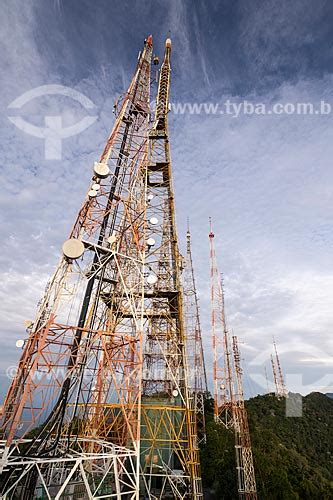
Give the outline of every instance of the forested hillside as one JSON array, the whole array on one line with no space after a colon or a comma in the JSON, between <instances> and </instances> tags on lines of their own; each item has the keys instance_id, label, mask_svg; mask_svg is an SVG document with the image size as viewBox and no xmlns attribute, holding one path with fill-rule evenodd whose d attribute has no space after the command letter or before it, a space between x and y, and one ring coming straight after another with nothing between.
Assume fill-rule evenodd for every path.
<instances>
[{"instance_id":1,"label":"forested hillside","mask_svg":"<svg viewBox=\"0 0 333 500\"><path fill-rule=\"evenodd\" d=\"M259 499L287 500L291 499L320 500L333 499L333 400L321 393L313 393L303 398L303 417L285 417L285 400L278 400L272 395L258 396L247 401L249 420L254 458ZM207 400L207 444L201 449L201 456L203 481L206 499L237 499L237 491L232 431L227 431L220 425L216 425L213 420L211 400Z\"/></svg>"}]
</instances>

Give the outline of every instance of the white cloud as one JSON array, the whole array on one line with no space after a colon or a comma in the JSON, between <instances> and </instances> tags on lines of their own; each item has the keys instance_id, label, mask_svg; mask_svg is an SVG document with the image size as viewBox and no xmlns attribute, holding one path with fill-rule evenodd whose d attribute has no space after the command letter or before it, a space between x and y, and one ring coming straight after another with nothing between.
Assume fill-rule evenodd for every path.
<instances>
[{"instance_id":1,"label":"white cloud","mask_svg":"<svg viewBox=\"0 0 333 500\"><path fill-rule=\"evenodd\" d=\"M191 214L192 240L200 293L207 357L210 362L209 313L208 216L213 216L220 269L225 277L227 315L230 328L257 352L272 346L272 335L276 336L278 344L286 344L297 353L304 342L314 346L319 343L323 352L329 352L333 345L329 340L333 322L331 299L333 292L333 278L330 249L333 233L329 222L332 217L331 189L333 176L330 166L333 149L331 118L306 116L260 117L241 116L237 119L203 115L199 117L174 117L169 121L176 130L173 151L178 220L183 233L187 214ZM295 102L299 100L312 102L331 97L331 77L321 80L301 81L294 85L288 84L259 98L265 102L280 98L282 102ZM299 356L288 356L287 351L280 355L285 371L316 377L317 372L300 362ZM243 349L247 362L253 357L250 351Z\"/></svg>"}]
</instances>

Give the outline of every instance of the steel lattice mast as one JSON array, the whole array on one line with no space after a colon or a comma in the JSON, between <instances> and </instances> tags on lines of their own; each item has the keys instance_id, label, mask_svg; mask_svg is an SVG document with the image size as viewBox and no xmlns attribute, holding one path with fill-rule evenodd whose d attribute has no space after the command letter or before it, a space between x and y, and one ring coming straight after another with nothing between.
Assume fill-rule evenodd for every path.
<instances>
[{"instance_id":1,"label":"steel lattice mast","mask_svg":"<svg viewBox=\"0 0 333 500\"><path fill-rule=\"evenodd\" d=\"M271 363L273 376L274 380L275 390L275 394L278 398L280 396L279 389L279 385L277 375L277 370L276 366L275 361L272 354L271 355Z\"/></svg>"},{"instance_id":2,"label":"steel lattice mast","mask_svg":"<svg viewBox=\"0 0 333 500\"><path fill-rule=\"evenodd\" d=\"M149 250L146 256L146 266L150 271L151 289L145 295L146 300L145 311L147 325L144 347L141 441L142 484L145 498L157 499L168 498L202 498L202 492L196 434L196 426L193 395L188 388L183 304L181 280L182 258L179 251L176 227L174 197L172 181L172 170L169 145L168 118L169 105L171 40L167 39L164 58L160 73L155 115L152 128L149 135L149 159L147 169L147 180L149 205L147 212L149 239Z\"/></svg>"},{"instance_id":3,"label":"steel lattice mast","mask_svg":"<svg viewBox=\"0 0 333 500\"><path fill-rule=\"evenodd\" d=\"M243 500L257 499L255 476L247 415L245 406L242 379L242 371L240 363L240 355L238 347L237 337L233 336L230 348L230 336L227 328L225 314L223 285L218 268L214 242L215 235L212 230L212 223L210 219L210 230L209 234L211 270L211 298L212 314L211 318L212 326L213 354L214 396L214 414L216 422L222 424L229 429L233 429L235 440L235 447L238 491L239 498Z\"/></svg>"},{"instance_id":4,"label":"steel lattice mast","mask_svg":"<svg viewBox=\"0 0 333 500\"><path fill-rule=\"evenodd\" d=\"M152 36L146 40L130 86L124 97L112 131L99 161L95 163L93 177L85 200L79 212L69 238L63 245L63 255L56 270L47 287L35 320L30 329L18 367L18 372L10 387L3 407L2 430L3 443L1 486L3 497L29 499L38 496L61 498L79 494L86 498L113 497L139 498L141 403L143 336L145 325L145 291L147 287L146 247L147 243L147 163L149 150L150 88L150 69L152 53Z\"/></svg>"},{"instance_id":5,"label":"steel lattice mast","mask_svg":"<svg viewBox=\"0 0 333 500\"><path fill-rule=\"evenodd\" d=\"M212 230L212 223L210 219L210 230L209 234L210 250L211 278L211 319L213 350L213 371L214 393L214 414L216 423L223 423L227 428L233 426L232 406L234 399L234 392L232 372L232 355L229 343L229 336L226 324L224 304L224 296L221 276L218 268L215 250L214 239L215 236Z\"/></svg>"},{"instance_id":6,"label":"steel lattice mast","mask_svg":"<svg viewBox=\"0 0 333 500\"><path fill-rule=\"evenodd\" d=\"M147 38L129 89L123 99L114 127L99 161L95 163L92 181L69 238L63 245L63 255L46 291L24 347L17 374L10 387L3 407L2 426L1 488L3 497L29 499L41 496L57 498L79 495L85 498L202 498L197 442L194 398L188 387L181 277L182 259L178 249L167 117L169 102L171 40L167 40L160 74L155 117L150 122L150 69L152 53L152 37Z\"/></svg>"},{"instance_id":7,"label":"steel lattice mast","mask_svg":"<svg viewBox=\"0 0 333 500\"><path fill-rule=\"evenodd\" d=\"M199 444L206 441L204 403L205 396L208 392L207 380L201 331L199 312L199 305L194 274L193 262L191 248L191 236L189 227L188 225L187 236L187 248L185 266L183 274L184 300L185 321L186 329L186 342L189 371L189 387L194 396L195 409L197 424L197 432Z\"/></svg>"},{"instance_id":8,"label":"steel lattice mast","mask_svg":"<svg viewBox=\"0 0 333 500\"><path fill-rule=\"evenodd\" d=\"M268 378L267 369L265 364L264 368L264 372L266 381L267 390L267 394L270 394L270 388Z\"/></svg>"},{"instance_id":9,"label":"steel lattice mast","mask_svg":"<svg viewBox=\"0 0 333 500\"><path fill-rule=\"evenodd\" d=\"M285 385L284 379L280 362L277 350L277 348L275 340L273 340L274 349L275 353L275 360L271 354L271 361L274 380L276 391L276 396L280 398L283 397L287 397L288 392Z\"/></svg>"},{"instance_id":10,"label":"steel lattice mast","mask_svg":"<svg viewBox=\"0 0 333 500\"><path fill-rule=\"evenodd\" d=\"M235 443L238 490L239 498L243 500L256 500L257 498L255 474L250 436L247 413L244 402L244 396L242 376L241 359L239 350L237 337L233 335L232 339L234 360L234 365L236 378L235 385L234 412L234 421Z\"/></svg>"}]
</instances>

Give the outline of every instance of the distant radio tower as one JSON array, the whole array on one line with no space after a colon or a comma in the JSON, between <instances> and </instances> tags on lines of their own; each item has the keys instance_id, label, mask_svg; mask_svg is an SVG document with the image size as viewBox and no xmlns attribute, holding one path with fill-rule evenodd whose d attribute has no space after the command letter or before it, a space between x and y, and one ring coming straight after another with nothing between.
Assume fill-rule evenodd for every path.
<instances>
[{"instance_id":1,"label":"distant radio tower","mask_svg":"<svg viewBox=\"0 0 333 500\"><path fill-rule=\"evenodd\" d=\"M272 354L271 355L271 362L273 377L274 378L275 392L276 396L279 396L279 387L277 375L277 369L275 363L275 361Z\"/></svg>"},{"instance_id":2,"label":"distant radio tower","mask_svg":"<svg viewBox=\"0 0 333 500\"><path fill-rule=\"evenodd\" d=\"M268 377L266 365L265 364L264 369L265 376L267 389L267 394L270 394L270 390Z\"/></svg>"},{"instance_id":3,"label":"distant radio tower","mask_svg":"<svg viewBox=\"0 0 333 500\"><path fill-rule=\"evenodd\" d=\"M186 342L189 377L189 389L193 396L197 423L197 429L198 443L206 442L205 424L204 401L205 396L208 392L207 380L202 340L201 329L199 314L199 305L194 274L191 246L191 236L188 224L187 237L187 249L185 267L183 274L184 292L184 310L185 322Z\"/></svg>"},{"instance_id":4,"label":"distant radio tower","mask_svg":"<svg viewBox=\"0 0 333 500\"><path fill-rule=\"evenodd\" d=\"M209 235L210 247L211 281L211 321L213 349L213 371L214 393L214 414L216 423L223 423L227 428L232 427L233 423L232 409L233 397L232 371L231 368L231 353L229 345L229 337L227 329L224 308L224 296L221 276L218 269L214 241L215 236L212 230L212 223L210 219L210 231Z\"/></svg>"},{"instance_id":5,"label":"distant radio tower","mask_svg":"<svg viewBox=\"0 0 333 500\"><path fill-rule=\"evenodd\" d=\"M286 397L288 393L285 384L281 366L278 354L275 340L273 340L273 342L275 353L275 360L272 354L271 357L271 361L274 380L275 386L275 392L277 397Z\"/></svg>"},{"instance_id":6,"label":"distant radio tower","mask_svg":"<svg viewBox=\"0 0 333 500\"><path fill-rule=\"evenodd\" d=\"M257 499L256 484L251 444L247 413L244 402L244 396L242 378L241 358L238 346L238 340L236 336L232 337L233 344L234 364L236 376L236 387L234 403L235 448L236 452L236 462L238 482L238 488L239 498L243 500Z\"/></svg>"},{"instance_id":7,"label":"distant radio tower","mask_svg":"<svg viewBox=\"0 0 333 500\"><path fill-rule=\"evenodd\" d=\"M231 353L229 333L227 329L225 315L223 285L218 268L214 243L214 235L211 220L209 237L210 243L211 277L212 334L213 344L214 403L214 411L215 421L222 424L227 428L234 428L238 493L241 500L257 500L256 484L247 414L245 406L242 379L242 371L240 363L240 355L237 341L237 337L233 336L232 349Z\"/></svg>"}]
</instances>

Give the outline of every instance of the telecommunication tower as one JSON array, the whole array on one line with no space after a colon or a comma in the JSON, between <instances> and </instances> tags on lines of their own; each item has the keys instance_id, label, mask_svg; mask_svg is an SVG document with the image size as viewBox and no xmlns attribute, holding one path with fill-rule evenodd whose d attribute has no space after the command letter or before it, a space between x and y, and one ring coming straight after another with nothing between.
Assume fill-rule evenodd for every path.
<instances>
[{"instance_id":1,"label":"telecommunication tower","mask_svg":"<svg viewBox=\"0 0 333 500\"><path fill-rule=\"evenodd\" d=\"M146 498L202 498L198 445L196 435L196 418L193 395L189 390L187 376L188 371L181 276L183 265L183 259L179 251L176 227L168 126L169 98L171 67L170 69L171 41L167 39L164 58L161 66L154 121L149 134L149 151L147 169L147 184L149 203L147 210L147 220L150 231L148 243L150 247L147 253L145 264L150 274L151 287L146 293L145 313L147 318L147 329L143 350L143 366L141 432L142 475Z\"/></svg>"},{"instance_id":2,"label":"telecommunication tower","mask_svg":"<svg viewBox=\"0 0 333 500\"><path fill-rule=\"evenodd\" d=\"M264 372L266 383L267 390L267 394L270 394L270 389L268 377L266 365L264 367Z\"/></svg>"},{"instance_id":3,"label":"telecommunication tower","mask_svg":"<svg viewBox=\"0 0 333 500\"><path fill-rule=\"evenodd\" d=\"M234 364L236 379L235 387L234 410L235 452L236 450L236 462L239 498L243 500L256 500L257 498L255 474L250 436L247 413L244 402L244 396L242 376L243 372L241 366L241 359L237 336L232 337L234 360Z\"/></svg>"},{"instance_id":4,"label":"telecommunication tower","mask_svg":"<svg viewBox=\"0 0 333 500\"><path fill-rule=\"evenodd\" d=\"M278 398L280 398L287 397L288 393L285 384L281 366L277 350L277 348L275 340L273 340L274 349L275 355L275 359L272 354L271 357L271 362L274 380L275 388L275 393Z\"/></svg>"},{"instance_id":5,"label":"telecommunication tower","mask_svg":"<svg viewBox=\"0 0 333 500\"><path fill-rule=\"evenodd\" d=\"M150 113L150 80L153 38L149 35L139 56L135 74L121 102L114 126L99 161L94 164L92 180L69 237L62 246L62 256L55 272L47 286L35 320L30 326L16 376L9 389L3 406L1 434L1 494L5 499L62 498L193 498L202 498L193 396L188 388L181 278L181 259L178 249L167 118L169 102L171 40L167 40L160 74L155 116Z\"/></svg>"},{"instance_id":6,"label":"telecommunication tower","mask_svg":"<svg viewBox=\"0 0 333 500\"><path fill-rule=\"evenodd\" d=\"M209 237L210 245L211 279L212 329L213 351L214 395L214 409L215 421L234 431L238 494L241 500L253 500L257 499L255 475L250 437L247 414L244 401L241 365L237 337L233 336L231 348L230 336L226 324L223 285L218 268L214 242L214 236L211 219Z\"/></svg>"},{"instance_id":7,"label":"telecommunication tower","mask_svg":"<svg viewBox=\"0 0 333 500\"><path fill-rule=\"evenodd\" d=\"M275 388L275 394L278 398L279 394L279 387L277 373L277 369L275 361L272 354L271 355L271 363L273 376Z\"/></svg>"},{"instance_id":8,"label":"telecommunication tower","mask_svg":"<svg viewBox=\"0 0 333 500\"><path fill-rule=\"evenodd\" d=\"M210 230L209 234L210 250L211 278L211 319L213 350L213 371L214 393L214 411L215 421L223 424L228 428L233 426L233 422L232 407L234 399L234 394L232 370L232 354L229 343L229 336L226 324L223 286L221 276L218 268L215 250L214 240L215 236L212 229L212 222L210 219Z\"/></svg>"},{"instance_id":9,"label":"telecommunication tower","mask_svg":"<svg viewBox=\"0 0 333 500\"><path fill-rule=\"evenodd\" d=\"M201 330L199 311L199 303L196 288L191 247L191 235L189 226L188 224L187 235L187 246L185 266L183 273L184 301L186 340L187 355L189 372L189 386L194 398L194 405L196 414L197 426L198 444L206 442L205 425L205 416L204 407L205 395L208 394L208 389Z\"/></svg>"}]
</instances>

